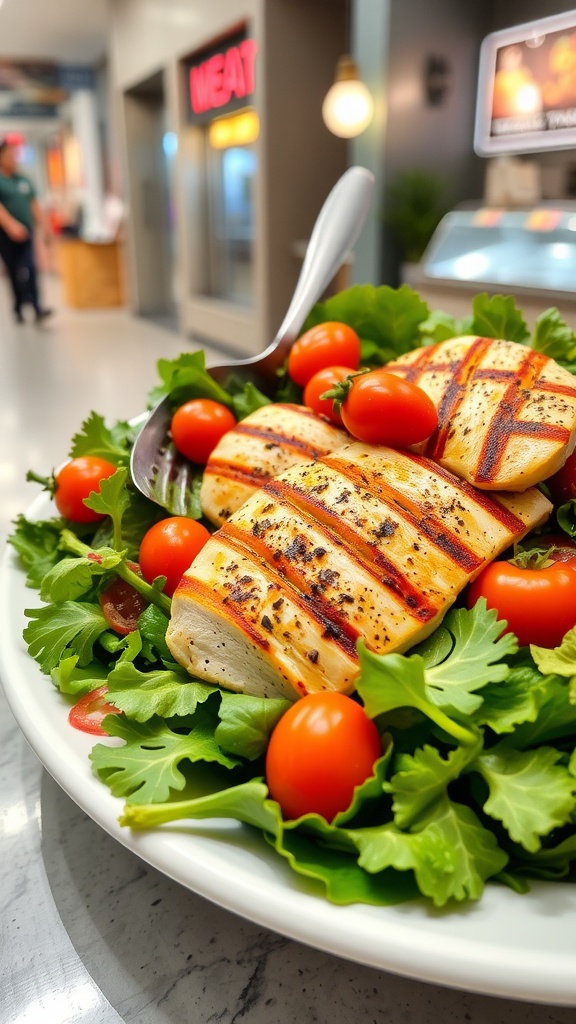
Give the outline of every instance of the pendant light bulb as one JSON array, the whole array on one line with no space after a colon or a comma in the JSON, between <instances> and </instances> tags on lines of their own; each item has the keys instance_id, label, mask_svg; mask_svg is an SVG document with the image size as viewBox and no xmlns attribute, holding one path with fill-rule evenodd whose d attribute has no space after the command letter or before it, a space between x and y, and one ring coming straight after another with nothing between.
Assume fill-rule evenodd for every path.
<instances>
[{"instance_id":1,"label":"pendant light bulb","mask_svg":"<svg viewBox=\"0 0 576 1024\"><path fill-rule=\"evenodd\" d=\"M356 62L348 55L339 59L336 69L335 80L325 97L322 107L322 115L327 128L335 135L342 138L352 138L364 131L372 119L373 113L373 100L368 88L360 81Z\"/></svg>"}]
</instances>

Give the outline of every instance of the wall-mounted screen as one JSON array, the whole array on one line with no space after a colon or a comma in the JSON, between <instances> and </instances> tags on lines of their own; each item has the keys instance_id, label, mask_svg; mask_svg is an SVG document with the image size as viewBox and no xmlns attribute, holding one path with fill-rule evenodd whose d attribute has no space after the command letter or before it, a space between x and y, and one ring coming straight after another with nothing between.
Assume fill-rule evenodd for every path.
<instances>
[{"instance_id":1,"label":"wall-mounted screen","mask_svg":"<svg viewBox=\"0 0 576 1024\"><path fill-rule=\"evenodd\" d=\"M541 19L490 34L483 42L481 52L474 144L475 151L482 156L576 147L576 9L563 14Z\"/></svg>"}]
</instances>

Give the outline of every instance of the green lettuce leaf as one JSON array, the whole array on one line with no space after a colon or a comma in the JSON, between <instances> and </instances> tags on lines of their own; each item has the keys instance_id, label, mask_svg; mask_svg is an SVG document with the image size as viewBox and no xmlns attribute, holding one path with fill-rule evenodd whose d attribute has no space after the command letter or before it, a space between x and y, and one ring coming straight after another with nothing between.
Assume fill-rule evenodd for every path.
<instances>
[{"instance_id":1,"label":"green lettuce leaf","mask_svg":"<svg viewBox=\"0 0 576 1024\"><path fill-rule=\"evenodd\" d=\"M119 468L113 475L100 482L99 491L93 491L85 501L87 507L100 514L111 516L114 528L113 546L118 550L121 546L121 523L123 515L130 503L130 499L126 489L126 484L129 471L125 468Z\"/></svg>"},{"instance_id":2,"label":"green lettuce leaf","mask_svg":"<svg viewBox=\"0 0 576 1024\"><path fill-rule=\"evenodd\" d=\"M14 529L8 538L8 542L14 547L27 571L26 582L29 587L39 588L45 575L57 562L64 555L59 549L62 521L56 519L34 522L28 520L22 513L16 520Z\"/></svg>"},{"instance_id":3,"label":"green lettuce leaf","mask_svg":"<svg viewBox=\"0 0 576 1024\"><path fill-rule=\"evenodd\" d=\"M347 852L326 841L331 829L322 819L318 819L316 834L310 834L312 822L308 820L304 822L288 823L276 838L266 837L277 852L287 860L292 870L308 878L321 887L322 895L336 905L359 903L379 906L396 904L417 898L419 894L413 876L386 869L376 873L367 872L358 862L357 853ZM337 829L332 834L333 841Z\"/></svg>"},{"instance_id":4,"label":"green lettuce leaf","mask_svg":"<svg viewBox=\"0 0 576 1024\"><path fill-rule=\"evenodd\" d=\"M220 722L216 729L215 737L222 749L237 756L251 760L255 760L265 752L271 732L283 714L291 707L291 702L280 699L266 699L243 694L235 694L222 692L219 713Z\"/></svg>"},{"instance_id":5,"label":"green lettuce leaf","mask_svg":"<svg viewBox=\"0 0 576 1024\"><path fill-rule=\"evenodd\" d=\"M473 312L472 329L474 333L481 337L493 338L523 343L529 338L529 332L521 312L518 308L514 299L510 296L496 295L489 297L485 292L474 297L473 304Z\"/></svg>"},{"instance_id":6,"label":"green lettuce leaf","mask_svg":"<svg viewBox=\"0 0 576 1024\"><path fill-rule=\"evenodd\" d=\"M451 338L457 337L466 333L461 327L459 322L450 314L440 310L431 312L427 319L419 325L419 332L423 344L435 344L440 343Z\"/></svg>"},{"instance_id":7,"label":"green lettuce leaf","mask_svg":"<svg viewBox=\"0 0 576 1024\"><path fill-rule=\"evenodd\" d=\"M110 671L108 682L110 702L124 712L129 719L141 723L146 722L155 717L168 718L193 714L198 706L218 692L212 685L192 680L188 674L177 665L172 669L164 669L141 671L130 661L122 661Z\"/></svg>"},{"instance_id":8,"label":"green lettuce leaf","mask_svg":"<svg viewBox=\"0 0 576 1024\"><path fill-rule=\"evenodd\" d=\"M483 704L474 715L474 720L477 726L487 725L497 734L510 733L519 725L525 722L533 722L537 719L540 709L548 698L549 679L545 677L532 666L528 664L513 666L505 680L485 687L482 692Z\"/></svg>"},{"instance_id":9,"label":"green lettuce leaf","mask_svg":"<svg viewBox=\"0 0 576 1024\"><path fill-rule=\"evenodd\" d=\"M149 605L142 613L138 620L138 628L144 643L148 644L149 652L148 659L158 658L168 667L175 667L173 656L166 643L166 634L167 622L166 615L153 605Z\"/></svg>"},{"instance_id":10,"label":"green lettuce leaf","mask_svg":"<svg viewBox=\"0 0 576 1024\"><path fill-rule=\"evenodd\" d=\"M270 403L270 399L260 391L256 387L253 383L240 380L236 382L233 375L226 381L227 389L231 393L232 408L237 420L241 420L252 413Z\"/></svg>"},{"instance_id":11,"label":"green lettuce leaf","mask_svg":"<svg viewBox=\"0 0 576 1024\"><path fill-rule=\"evenodd\" d=\"M93 748L90 756L95 772L109 787L114 796L126 796L129 803L151 803L167 801L172 791L181 791L186 783L186 777L180 768L181 762L211 761L232 769L238 762L223 753L214 739L214 719L200 706L194 716L194 726L187 734L177 733L162 718L154 717L144 723L135 722L118 715L109 715L104 719L103 728L108 735L120 737L126 742L121 746L113 748L99 743Z\"/></svg>"},{"instance_id":12,"label":"green lettuce leaf","mask_svg":"<svg viewBox=\"0 0 576 1024\"><path fill-rule=\"evenodd\" d=\"M98 605L76 601L66 601L56 605L48 605L38 609L28 609L24 612L30 620L23 633L30 654L40 665L42 672L48 674L59 665L65 653L78 655L78 666L84 667L92 661L94 655L93 648L100 635L107 630L107 623Z\"/></svg>"},{"instance_id":13,"label":"green lettuce leaf","mask_svg":"<svg viewBox=\"0 0 576 1024\"><path fill-rule=\"evenodd\" d=\"M360 666L360 673L356 680L356 687L369 717L374 718L400 708L415 708L420 711L449 735L465 746L476 743L476 735L470 730L450 718L431 701L427 690L424 660L418 655L406 656L396 654L378 655L368 650L360 641L358 647Z\"/></svg>"},{"instance_id":14,"label":"green lettuce leaf","mask_svg":"<svg viewBox=\"0 0 576 1024\"><path fill-rule=\"evenodd\" d=\"M532 348L554 359L562 365L568 368L576 363L576 335L561 316L557 308L553 307L544 311L536 320L530 344Z\"/></svg>"},{"instance_id":15,"label":"green lettuce leaf","mask_svg":"<svg viewBox=\"0 0 576 1024\"><path fill-rule=\"evenodd\" d=\"M426 681L430 698L446 711L453 709L462 714L472 714L480 705L483 698L474 692L490 683L499 682L507 677L509 668L504 659L517 651L517 642L511 634L502 632L506 624L498 620L496 611L487 609L485 600L481 598L473 609L458 608L450 611L444 619L443 628L449 631L453 639L452 651L443 661L428 668L426 672Z\"/></svg>"},{"instance_id":16,"label":"green lettuce leaf","mask_svg":"<svg viewBox=\"0 0 576 1024\"><path fill-rule=\"evenodd\" d=\"M535 645L530 645L530 652L533 659L540 672L544 674L553 674L567 678L571 680L576 678L576 626L564 636L560 645L552 649L539 647Z\"/></svg>"},{"instance_id":17,"label":"green lettuce leaf","mask_svg":"<svg viewBox=\"0 0 576 1024\"><path fill-rule=\"evenodd\" d=\"M75 458L90 455L102 458L117 466L126 465L129 459L131 445L134 439L135 429L126 421L117 421L108 428L103 417L92 410L89 416L82 424L81 431L74 435L70 451L70 458Z\"/></svg>"},{"instance_id":18,"label":"green lettuce leaf","mask_svg":"<svg viewBox=\"0 0 576 1024\"><path fill-rule=\"evenodd\" d=\"M401 871L413 870L420 892L431 898L436 906L442 907L450 900L462 901L467 899L478 900L482 894L486 880L504 869L508 861L508 855L500 850L493 834L484 827L470 808L452 800L445 794L428 808L427 814L411 833L403 833L393 823L376 828L355 831L350 833L360 852L359 865L369 872L378 872L391 865Z\"/></svg>"},{"instance_id":19,"label":"green lettuce leaf","mask_svg":"<svg viewBox=\"0 0 576 1024\"><path fill-rule=\"evenodd\" d=\"M546 680L545 698L534 721L527 721L517 726L513 733L506 735L499 745L501 748L505 746L521 750L542 745L559 744L564 738L571 739L576 732L576 706L571 701L569 684L557 676L551 676Z\"/></svg>"},{"instance_id":20,"label":"green lettuce leaf","mask_svg":"<svg viewBox=\"0 0 576 1024\"><path fill-rule=\"evenodd\" d=\"M168 394L175 408L193 398L203 397L211 399L231 408L232 402L230 394L218 384L206 369L204 351L184 352L174 360L160 359L157 364L158 373L162 383L151 391L148 397L150 405L155 405Z\"/></svg>"},{"instance_id":21,"label":"green lettuce leaf","mask_svg":"<svg viewBox=\"0 0 576 1024\"><path fill-rule=\"evenodd\" d=\"M329 825L317 816L309 815L297 822L283 823L278 805L268 797L268 789L262 781L255 779L211 795L190 800L144 805L136 803L126 804L120 823L137 830L151 828L164 823L189 819L230 818L262 830L269 841L295 872L305 877L318 887L318 892L333 902L342 905L359 902L377 905L395 904L417 897L418 893L412 877L399 875L394 871L384 871L374 876L359 868L354 846L343 831Z\"/></svg>"},{"instance_id":22,"label":"green lettuce leaf","mask_svg":"<svg viewBox=\"0 0 576 1024\"><path fill-rule=\"evenodd\" d=\"M64 558L56 563L43 578L40 590L40 596L43 601L56 603L64 601L74 601L85 594L91 589L96 578L105 574L118 565L122 559L122 554L109 549L100 549L92 558L88 557Z\"/></svg>"},{"instance_id":23,"label":"green lettuce leaf","mask_svg":"<svg viewBox=\"0 0 576 1024\"><path fill-rule=\"evenodd\" d=\"M476 743L474 731L460 725L449 716L455 713L460 717L472 714L482 704L482 697L474 692L490 683L502 681L510 671L509 666L502 660L517 650L516 640L509 634L500 635L505 624L497 621L497 613L487 608L482 598L473 609L456 609L447 613L438 639L431 638L421 646L421 652L406 656L393 654L377 655L367 651L363 644L359 645L360 669L357 688L370 718L403 707L415 707L460 743L467 745Z\"/></svg>"},{"instance_id":24,"label":"green lettuce leaf","mask_svg":"<svg viewBox=\"0 0 576 1024\"><path fill-rule=\"evenodd\" d=\"M140 543L144 535L151 526L166 516L165 510L154 502L150 501L134 489L127 487L124 492L126 496L121 522L122 535L121 540L122 549L126 550L126 557L134 561L138 561ZM96 549L103 547L111 547L114 539L114 524L109 515L97 525L96 531L91 541L92 546Z\"/></svg>"},{"instance_id":25,"label":"green lettuce leaf","mask_svg":"<svg viewBox=\"0 0 576 1024\"><path fill-rule=\"evenodd\" d=\"M555 509L556 520L561 530L571 538L576 538L576 502L573 498ZM576 373L576 362L574 365Z\"/></svg>"},{"instance_id":26,"label":"green lettuce leaf","mask_svg":"<svg viewBox=\"0 0 576 1024\"><path fill-rule=\"evenodd\" d=\"M62 693L79 697L103 685L107 681L108 673L108 668L96 662L92 662L86 667L82 668L78 667L78 655L71 655L62 659L57 667L52 670L51 677L54 684Z\"/></svg>"},{"instance_id":27,"label":"green lettuce leaf","mask_svg":"<svg viewBox=\"0 0 576 1024\"><path fill-rule=\"evenodd\" d=\"M541 747L536 750L520 751L496 747L479 755L474 764L474 769L481 774L488 786L489 796L483 806L485 813L501 821L513 840L532 852L539 850L541 837L547 835L555 828L567 823L576 805L576 781L565 766L557 764L561 752L549 747Z\"/></svg>"},{"instance_id":28,"label":"green lettuce leaf","mask_svg":"<svg viewBox=\"0 0 576 1024\"><path fill-rule=\"evenodd\" d=\"M410 827L422 817L430 806L443 796L449 784L459 777L475 758L481 745L480 738L475 747L459 747L449 752L445 759L436 748L429 745L415 751L413 755L403 754L397 757L395 764L396 771L389 783L385 783L384 789L393 795L393 809L395 825L402 829Z\"/></svg>"}]
</instances>

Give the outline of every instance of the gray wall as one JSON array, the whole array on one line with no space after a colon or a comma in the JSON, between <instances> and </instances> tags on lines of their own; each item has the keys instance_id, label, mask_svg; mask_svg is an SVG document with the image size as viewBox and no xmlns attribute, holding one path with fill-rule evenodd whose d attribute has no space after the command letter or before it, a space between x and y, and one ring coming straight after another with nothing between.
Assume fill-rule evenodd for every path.
<instances>
[{"instance_id":1,"label":"gray wall","mask_svg":"<svg viewBox=\"0 0 576 1024\"><path fill-rule=\"evenodd\" d=\"M406 169L424 169L435 173L445 180L449 204L454 205L464 200L480 198L483 186L483 168L472 147L479 49L480 41L490 29L487 0L437 0L429 4L416 0L391 0L390 51L386 77L387 101L387 123L384 152L385 176L382 209L386 207L386 186L394 181L398 173ZM425 70L428 57L444 58L449 68L448 88L444 101L437 105L430 105L425 86ZM399 253L390 233L384 227L381 274L383 282L397 284Z\"/></svg>"}]
</instances>

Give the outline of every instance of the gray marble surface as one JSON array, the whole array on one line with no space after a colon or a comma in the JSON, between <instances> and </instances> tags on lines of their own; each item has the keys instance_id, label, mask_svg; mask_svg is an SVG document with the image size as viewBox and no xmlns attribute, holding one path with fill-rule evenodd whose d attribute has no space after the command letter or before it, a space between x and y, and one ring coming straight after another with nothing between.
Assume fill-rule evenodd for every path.
<instances>
[{"instance_id":1,"label":"gray marble surface","mask_svg":"<svg viewBox=\"0 0 576 1024\"><path fill-rule=\"evenodd\" d=\"M328 1024L462 1024L574 1024L576 1010L513 1002L418 983L356 965L283 938L215 906L166 878L120 845L84 814L44 771L14 721L0 692L0 1024L291 1024L295 1021ZM10 520L35 496L23 479L27 467L46 472L65 457L69 439L91 407L111 418L139 413L147 389L155 381L154 359L181 352L184 340L127 315L124 311L84 314L61 310L47 328L13 327L4 289L0 286L0 335L3 361L0 376L0 536L7 534ZM51 294L50 305L58 305L58 295Z\"/></svg>"}]
</instances>

